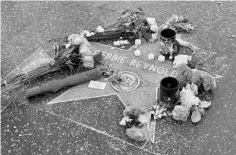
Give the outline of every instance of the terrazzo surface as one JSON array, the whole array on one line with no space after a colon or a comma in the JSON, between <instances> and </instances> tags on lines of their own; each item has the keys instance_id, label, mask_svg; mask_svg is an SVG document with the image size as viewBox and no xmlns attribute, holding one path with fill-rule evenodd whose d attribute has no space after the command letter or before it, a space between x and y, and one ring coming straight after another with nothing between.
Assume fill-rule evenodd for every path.
<instances>
[{"instance_id":1,"label":"terrazzo surface","mask_svg":"<svg viewBox=\"0 0 236 155\"><path fill-rule=\"evenodd\" d=\"M192 21L197 27L192 35L183 35L182 38L198 46L205 54L205 62L207 70L224 78L217 79L217 88L212 106L198 124L192 124L189 119L186 123L178 124L166 118L156 122L155 143L149 143L143 148L143 143L138 143L125 136L125 129L118 125L122 116L122 112L126 105L136 103L139 99L151 101L155 94L155 89L159 80L167 75L150 72L133 66L113 62L115 66L123 70L128 69L139 75L141 79L141 85L138 92L133 92L128 95L115 92L108 85L105 91L86 90L87 85L65 88L56 93L44 94L27 100L24 96L24 89L8 94L1 93L1 154L5 155L56 154L89 154L93 155L102 154L132 154L137 155L141 154L182 155L234 155L236 151L236 96L236 85L235 78L236 74L235 49L236 41L235 37L236 33L235 27L236 23L236 2L224 2L220 5L218 1L198 2L166 2L162 1L156 2L130 2L126 1L118 2L82 2L56 1L31 2L3 1L1 5L1 77L3 77L32 54L37 47L42 47L50 56L51 45L47 43L47 39L62 37L79 31L84 28L91 29L99 25L105 26L115 21L121 11L127 8L134 8L139 5L143 8L146 15L157 18L159 24L163 23L169 17L173 14L182 15ZM116 49L112 50L106 46L94 44L92 45L99 50L121 55L144 62L153 64L146 59L146 55L155 48L155 44L145 44L140 47L143 52L143 58L132 58L132 49L125 51ZM59 79L74 73L60 71L56 73L40 77L25 87L30 88L53 79ZM154 64L159 67L171 68L171 64L160 64L155 62Z\"/></svg>"}]
</instances>

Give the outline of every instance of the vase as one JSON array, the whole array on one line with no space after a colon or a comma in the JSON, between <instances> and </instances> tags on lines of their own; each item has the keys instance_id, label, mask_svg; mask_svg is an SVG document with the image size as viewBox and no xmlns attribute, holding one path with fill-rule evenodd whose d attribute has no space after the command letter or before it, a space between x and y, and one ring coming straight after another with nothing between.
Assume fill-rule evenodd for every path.
<instances>
[{"instance_id":1,"label":"vase","mask_svg":"<svg viewBox=\"0 0 236 155\"><path fill-rule=\"evenodd\" d=\"M161 102L164 102L167 108L172 107L174 107L176 104L179 98L179 82L176 78L172 77L166 77L162 79L160 83L160 91L159 95L160 95L159 97Z\"/></svg>"},{"instance_id":2,"label":"vase","mask_svg":"<svg viewBox=\"0 0 236 155\"><path fill-rule=\"evenodd\" d=\"M160 43L161 41L164 46L162 46L160 52L161 50L161 54L165 56L166 60L173 60L173 57L177 55L178 54L180 50L180 46L176 39L176 31L174 29L166 28L168 29L163 29L160 33ZM172 57L171 59L169 58Z\"/></svg>"},{"instance_id":3,"label":"vase","mask_svg":"<svg viewBox=\"0 0 236 155\"><path fill-rule=\"evenodd\" d=\"M174 29L166 28L168 29L164 29L160 32L160 36L161 40L164 40L162 41L167 42L174 41L176 37L176 31Z\"/></svg>"}]
</instances>

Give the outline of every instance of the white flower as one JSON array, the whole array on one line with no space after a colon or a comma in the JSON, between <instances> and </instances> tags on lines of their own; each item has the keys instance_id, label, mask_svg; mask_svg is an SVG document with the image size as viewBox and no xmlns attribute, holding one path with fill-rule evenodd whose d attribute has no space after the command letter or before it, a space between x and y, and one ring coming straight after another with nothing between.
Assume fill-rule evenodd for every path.
<instances>
[{"instance_id":1,"label":"white flower","mask_svg":"<svg viewBox=\"0 0 236 155\"><path fill-rule=\"evenodd\" d=\"M88 61L93 62L93 57L91 56L84 56L82 59L85 61L90 62Z\"/></svg>"},{"instance_id":2,"label":"white flower","mask_svg":"<svg viewBox=\"0 0 236 155\"><path fill-rule=\"evenodd\" d=\"M83 32L86 37L90 37L91 35L90 31L86 30Z\"/></svg>"},{"instance_id":3,"label":"white flower","mask_svg":"<svg viewBox=\"0 0 236 155\"><path fill-rule=\"evenodd\" d=\"M128 40L120 40L119 43L120 41L120 45L125 45L129 44Z\"/></svg>"},{"instance_id":4,"label":"white flower","mask_svg":"<svg viewBox=\"0 0 236 155\"><path fill-rule=\"evenodd\" d=\"M172 111L172 114L175 120L177 120L186 121L190 113L188 108L185 107L180 105L176 105Z\"/></svg>"},{"instance_id":5,"label":"white flower","mask_svg":"<svg viewBox=\"0 0 236 155\"><path fill-rule=\"evenodd\" d=\"M196 96L198 93L198 86L196 84L192 83L191 85L191 89L194 93Z\"/></svg>"},{"instance_id":6,"label":"white flower","mask_svg":"<svg viewBox=\"0 0 236 155\"><path fill-rule=\"evenodd\" d=\"M178 16L173 14L172 17L170 17L168 21L172 23L176 23L179 19L178 20Z\"/></svg>"},{"instance_id":7,"label":"white flower","mask_svg":"<svg viewBox=\"0 0 236 155\"><path fill-rule=\"evenodd\" d=\"M199 104L201 101L199 98L194 95L194 91L191 90L190 85L187 85L187 87L182 89L181 93L180 91L180 95L181 105L182 105L189 109L194 105L199 105Z\"/></svg>"},{"instance_id":8,"label":"white flower","mask_svg":"<svg viewBox=\"0 0 236 155\"><path fill-rule=\"evenodd\" d=\"M176 68L183 64L187 64L189 62L187 61L191 59L191 56L185 55L178 55L176 56L175 56L173 64L173 67Z\"/></svg>"},{"instance_id":9,"label":"white flower","mask_svg":"<svg viewBox=\"0 0 236 155\"><path fill-rule=\"evenodd\" d=\"M126 116L124 117L123 117L119 124L119 125L124 126L126 125L126 122L131 122L133 120L131 119L127 116Z\"/></svg>"},{"instance_id":10,"label":"white flower","mask_svg":"<svg viewBox=\"0 0 236 155\"><path fill-rule=\"evenodd\" d=\"M82 37L78 34L72 34L68 36L68 41L72 44L73 44L75 39L78 38Z\"/></svg>"},{"instance_id":11,"label":"white flower","mask_svg":"<svg viewBox=\"0 0 236 155\"><path fill-rule=\"evenodd\" d=\"M76 45L80 45L83 41L84 40L80 37L78 37L74 39L73 44Z\"/></svg>"},{"instance_id":12,"label":"white flower","mask_svg":"<svg viewBox=\"0 0 236 155\"><path fill-rule=\"evenodd\" d=\"M147 17L146 20L149 25L157 25L156 20L155 18Z\"/></svg>"},{"instance_id":13,"label":"white flower","mask_svg":"<svg viewBox=\"0 0 236 155\"><path fill-rule=\"evenodd\" d=\"M166 22L166 23L162 25L162 29L167 29L170 23Z\"/></svg>"},{"instance_id":14,"label":"white flower","mask_svg":"<svg viewBox=\"0 0 236 155\"><path fill-rule=\"evenodd\" d=\"M158 32L158 26L156 25L151 25L150 28L150 30L154 32Z\"/></svg>"},{"instance_id":15,"label":"white flower","mask_svg":"<svg viewBox=\"0 0 236 155\"><path fill-rule=\"evenodd\" d=\"M201 101L200 106L202 108L207 108L211 105L211 101Z\"/></svg>"},{"instance_id":16,"label":"white flower","mask_svg":"<svg viewBox=\"0 0 236 155\"><path fill-rule=\"evenodd\" d=\"M198 94L198 86L192 82L191 84L187 83L189 84L186 84L185 89L188 90L192 91L194 95Z\"/></svg>"},{"instance_id":17,"label":"white flower","mask_svg":"<svg viewBox=\"0 0 236 155\"><path fill-rule=\"evenodd\" d=\"M70 42L69 44L65 44L67 50L71 45Z\"/></svg>"},{"instance_id":18,"label":"white flower","mask_svg":"<svg viewBox=\"0 0 236 155\"><path fill-rule=\"evenodd\" d=\"M141 123L147 125L151 124L150 123L151 117L151 112L147 112L146 114L140 114L137 120Z\"/></svg>"},{"instance_id":19,"label":"white flower","mask_svg":"<svg viewBox=\"0 0 236 155\"><path fill-rule=\"evenodd\" d=\"M116 46L120 46L120 42L119 41L115 41L112 43Z\"/></svg>"},{"instance_id":20,"label":"white flower","mask_svg":"<svg viewBox=\"0 0 236 155\"><path fill-rule=\"evenodd\" d=\"M96 29L96 32L100 33L104 32L104 28L103 28L100 26L99 25Z\"/></svg>"}]
</instances>

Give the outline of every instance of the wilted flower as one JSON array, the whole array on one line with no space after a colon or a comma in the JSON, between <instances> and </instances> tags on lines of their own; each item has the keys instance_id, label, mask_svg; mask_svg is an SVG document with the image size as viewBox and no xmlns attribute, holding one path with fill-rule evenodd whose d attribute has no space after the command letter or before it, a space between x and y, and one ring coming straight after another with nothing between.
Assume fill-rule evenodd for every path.
<instances>
[{"instance_id":1,"label":"wilted flower","mask_svg":"<svg viewBox=\"0 0 236 155\"><path fill-rule=\"evenodd\" d=\"M175 120L186 121L190 113L189 109L184 106L180 105L176 105L173 110L172 113L173 116Z\"/></svg>"},{"instance_id":2,"label":"wilted flower","mask_svg":"<svg viewBox=\"0 0 236 155\"><path fill-rule=\"evenodd\" d=\"M126 129L126 133L130 138L135 140L138 141L142 141L146 140L146 138L142 131L142 129L138 128L133 126L133 127Z\"/></svg>"}]
</instances>

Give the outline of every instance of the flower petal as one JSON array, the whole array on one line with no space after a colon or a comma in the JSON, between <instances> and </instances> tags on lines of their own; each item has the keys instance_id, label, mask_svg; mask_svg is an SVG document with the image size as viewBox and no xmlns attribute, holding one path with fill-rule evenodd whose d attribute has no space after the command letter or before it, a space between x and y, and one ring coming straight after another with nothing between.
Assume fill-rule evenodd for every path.
<instances>
[{"instance_id":1,"label":"flower petal","mask_svg":"<svg viewBox=\"0 0 236 155\"><path fill-rule=\"evenodd\" d=\"M211 104L211 101L203 101L200 103L200 107L204 108L208 108Z\"/></svg>"},{"instance_id":2,"label":"flower petal","mask_svg":"<svg viewBox=\"0 0 236 155\"><path fill-rule=\"evenodd\" d=\"M197 110L193 112L191 116L191 119L193 123L195 123L201 120L201 115L199 111Z\"/></svg>"}]
</instances>

